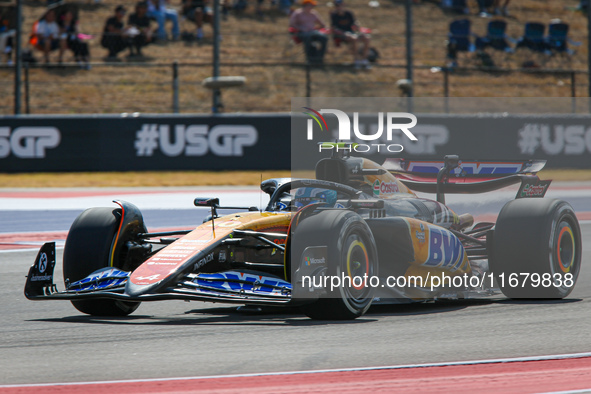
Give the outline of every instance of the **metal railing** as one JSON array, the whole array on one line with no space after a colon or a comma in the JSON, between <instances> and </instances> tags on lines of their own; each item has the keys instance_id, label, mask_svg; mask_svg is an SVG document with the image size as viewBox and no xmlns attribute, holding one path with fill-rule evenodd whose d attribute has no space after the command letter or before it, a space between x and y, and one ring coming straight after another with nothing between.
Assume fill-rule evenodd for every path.
<instances>
[{"instance_id":1,"label":"metal railing","mask_svg":"<svg viewBox=\"0 0 591 394\"><path fill-rule=\"evenodd\" d=\"M130 112L167 113L211 113L211 91L201 86L202 80L211 75L211 63L206 62L148 63L93 63L91 71L80 70L78 64L65 64L58 66L26 65L23 74L24 114L59 113L117 113ZM244 63L221 63L221 75L245 75L248 81L244 87L222 90L222 98L226 112L264 112L289 111L291 97L389 97L404 96L405 92L396 81L405 78L405 65L375 64L371 70L354 70L351 65L334 63L315 66L304 63L282 62ZM413 84L415 97L490 97L511 96L558 97L585 97L589 81L588 72L579 70L495 68L471 67L457 68L414 66L415 80ZM8 115L14 112L13 67L0 66L0 80L6 81L0 85L0 114ZM573 99L573 112L577 111ZM511 94L512 88L518 94ZM451 111L446 105L445 112Z\"/></svg>"}]
</instances>

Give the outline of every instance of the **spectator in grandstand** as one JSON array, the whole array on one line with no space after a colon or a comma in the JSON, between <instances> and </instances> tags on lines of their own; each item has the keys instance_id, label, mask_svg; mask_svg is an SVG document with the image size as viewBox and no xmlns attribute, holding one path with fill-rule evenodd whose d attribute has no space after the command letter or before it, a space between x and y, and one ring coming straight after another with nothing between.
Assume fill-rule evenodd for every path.
<instances>
[{"instance_id":1,"label":"spectator in grandstand","mask_svg":"<svg viewBox=\"0 0 591 394\"><path fill-rule=\"evenodd\" d=\"M128 34L132 35L131 50L131 56L142 56L141 48L153 42L154 42L154 30L150 27L151 21L147 14L148 6L146 1L140 1L136 4L135 13L131 14L128 19L128 27L129 25ZM136 48L136 54L133 53L133 48Z\"/></svg>"},{"instance_id":2,"label":"spectator in grandstand","mask_svg":"<svg viewBox=\"0 0 591 394\"><path fill-rule=\"evenodd\" d=\"M196 36L197 40L201 40L204 36L203 31L203 24L211 21L212 11L207 5L209 2L209 0L182 0L182 14L189 20L195 23L197 29Z\"/></svg>"},{"instance_id":3,"label":"spectator in grandstand","mask_svg":"<svg viewBox=\"0 0 591 394\"><path fill-rule=\"evenodd\" d=\"M289 15L291 12L291 7L293 3L293 0L270 0L270 9L275 8L286 15ZM256 0L256 6L255 11L257 16L262 17L264 16L264 12L263 14L265 0ZM238 0L234 5L234 10L236 10L236 6L240 6L240 11L243 11L248 5L247 0Z\"/></svg>"},{"instance_id":4,"label":"spectator in grandstand","mask_svg":"<svg viewBox=\"0 0 591 394\"><path fill-rule=\"evenodd\" d=\"M508 12L507 8L511 0L477 0L479 8L479 16L484 17L490 17L493 15L489 12L492 9L495 15L501 15L508 16ZM501 2L503 4L501 7Z\"/></svg>"},{"instance_id":5,"label":"spectator in grandstand","mask_svg":"<svg viewBox=\"0 0 591 394\"><path fill-rule=\"evenodd\" d=\"M127 11L124 6L120 5L115 8L115 15L107 19L101 40L101 45L109 51L108 57L112 59L116 58L118 53L126 49L131 47L131 38L124 26L123 20Z\"/></svg>"},{"instance_id":6,"label":"spectator in grandstand","mask_svg":"<svg viewBox=\"0 0 591 394\"><path fill-rule=\"evenodd\" d=\"M507 8L511 0L504 0L503 6L501 6L501 4L502 0L494 0L494 13L497 15L509 16L509 14Z\"/></svg>"},{"instance_id":7,"label":"spectator in grandstand","mask_svg":"<svg viewBox=\"0 0 591 394\"><path fill-rule=\"evenodd\" d=\"M2 57L4 57L8 65L12 64L13 41L16 33L16 7L13 6L9 7L0 7L0 62L2 61Z\"/></svg>"},{"instance_id":8,"label":"spectator in grandstand","mask_svg":"<svg viewBox=\"0 0 591 394\"><path fill-rule=\"evenodd\" d=\"M165 29L165 24L168 19L172 22L172 39L175 41L179 40L180 34L178 15L177 11L171 8L166 8L168 0L149 0L148 5L148 10L147 14L149 18L155 19L158 25L157 32L157 40L167 41L167 35Z\"/></svg>"},{"instance_id":9,"label":"spectator in grandstand","mask_svg":"<svg viewBox=\"0 0 591 394\"><path fill-rule=\"evenodd\" d=\"M67 46L73 53L76 61L83 69L90 69L90 63L89 65L90 57L88 43L83 40L83 37L90 37L85 35L80 34L79 30L78 21L74 17L72 11L68 10L60 17L60 23L61 33L66 35L66 40Z\"/></svg>"},{"instance_id":10,"label":"spectator in grandstand","mask_svg":"<svg viewBox=\"0 0 591 394\"><path fill-rule=\"evenodd\" d=\"M293 0L278 0L279 11L284 14L288 16L291 12L291 8L293 4Z\"/></svg>"},{"instance_id":11,"label":"spectator in grandstand","mask_svg":"<svg viewBox=\"0 0 591 394\"><path fill-rule=\"evenodd\" d=\"M255 11L257 15L257 16L262 17L263 15L263 6L264 0L257 0L256 8ZM272 5L274 5L274 0L272 0Z\"/></svg>"},{"instance_id":12,"label":"spectator in grandstand","mask_svg":"<svg viewBox=\"0 0 591 394\"><path fill-rule=\"evenodd\" d=\"M335 9L330 14L331 26L333 34L335 38L343 41L348 44L352 51L354 59L354 65L356 69L363 67L370 68L368 59L370 38L369 35L361 33L353 13L345 8L343 0L334 0ZM361 45L361 50L359 50L359 45Z\"/></svg>"},{"instance_id":13,"label":"spectator in grandstand","mask_svg":"<svg viewBox=\"0 0 591 394\"><path fill-rule=\"evenodd\" d=\"M443 10L453 12L459 14L469 14L470 12L469 8L468 7L467 0L441 0L440 4Z\"/></svg>"},{"instance_id":14,"label":"spectator in grandstand","mask_svg":"<svg viewBox=\"0 0 591 394\"><path fill-rule=\"evenodd\" d=\"M483 18L489 18L493 16L492 12L493 8L494 5L497 0L476 0L479 10L478 15Z\"/></svg>"},{"instance_id":15,"label":"spectator in grandstand","mask_svg":"<svg viewBox=\"0 0 591 394\"><path fill-rule=\"evenodd\" d=\"M59 26L56 21L56 15L54 10L50 9L46 13L39 21L34 31L37 41L37 48L43 51L45 63L49 63L49 55L51 51L59 49L59 55L58 60L61 64L63 60L63 53L65 52L67 45L65 35L61 35Z\"/></svg>"},{"instance_id":16,"label":"spectator in grandstand","mask_svg":"<svg viewBox=\"0 0 591 394\"><path fill-rule=\"evenodd\" d=\"M313 9L317 4L317 0L302 0L302 8L295 10L290 17L290 26L296 30L295 34L304 44L308 62L313 63L322 63L328 39L325 33L319 30L325 28L325 24L322 20L317 12Z\"/></svg>"}]
</instances>

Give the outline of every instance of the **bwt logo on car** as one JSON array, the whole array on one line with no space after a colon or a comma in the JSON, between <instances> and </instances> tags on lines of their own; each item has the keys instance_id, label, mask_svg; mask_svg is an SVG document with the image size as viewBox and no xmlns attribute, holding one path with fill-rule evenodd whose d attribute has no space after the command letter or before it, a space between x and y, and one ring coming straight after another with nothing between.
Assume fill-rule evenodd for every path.
<instances>
[{"instance_id":1,"label":"bwt logo on car","mask_svg":"<svg viewBox=\"0 0 591 394\"><path fill-rule=\"evenodd\" d=\"M307 140L313 140L313 136L314 120L319 126L322 131L329 129L323 114L330 114L335 115L338 121L338 140L345 141L376 141L381 139L384 132L384 117L386 120L386 138L389 143L393 140L393 131L398 130L402 131L406 137L412 141L418 141L417 137L409 130L417 125L417 119L415 115L409 113L389 112L385 113L381 112L378 113L378 123L377 130L372 134L365 134L360 129L358 112L353 112L353 117L352 128L350 118L345 112L334 109L322 109L318 111L308 107L303 108L309 111L303 113L313 118L307 120ZM377 144L375 143L369 144L363 143L343 147L335 144L319 144L319 152L324 149L351 150L362 153L375 148L378 152L384 150L395 153L404 151L404 147L400 143L390 144ZM394 123L394 120L399 120L401 119L408 119L410 123ZM352 138L351 129L353 130L354 138Z\"/></svg>"},{"instance_id":2,"label":"bwt logo on car","mask_svg":"<svg viewBox=\"0 0 591 394\"><path fill-rule=\"evenodd\" d=\"M46 150L55 148L60 144L61 138L60 131L54 127L31 127L27 126L15 128L11 133L10 127L0 127L0 158L7 158L11 153L18 158L45 158Z\"/></svg>"},{"instance_id":3,"label":"bwt logo on car","mask_svg":"<svg viewBox=\"0 0 591 394\"><path fill-rule=\"evenodd\" d=\"M429 248L429 259L422 265L437 267L447 267L457 269L463 261L464 253L464 248L460 241L451 233L446 230L442 230L429 226L430 231Z\"/></svg>"},{"instance_id":4,"label":"bwt logo on car","mask_svg":"<svg viewBox=\"0 0 591 394\"><path fill-rule=\"evenodd\" d=\"M153 156L155 150L159 149L165 156L174 157L182 155L187 156L203 156L209 153L219 156L244 156L243 147L253 146L258 140L258 133L255 127L248 125L217 125L210 128L206 125L174 125L174 138L171 138L171 129L170 125L143 124L141 129L136 132L135 148L137 156Z\"/></svg>"}]
</instances>

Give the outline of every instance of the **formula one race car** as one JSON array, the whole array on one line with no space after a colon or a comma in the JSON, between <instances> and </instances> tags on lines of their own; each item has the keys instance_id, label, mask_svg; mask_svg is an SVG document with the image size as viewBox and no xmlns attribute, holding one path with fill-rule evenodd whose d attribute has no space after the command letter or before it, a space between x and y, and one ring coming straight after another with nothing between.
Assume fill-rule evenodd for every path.
<instances>
[{"instance_id":1,"label":"formula one race car","mask_svg":"<svg viewBox=\"0 0 591 394\"><path fill-rule=\"evenodd\" d=\"M581 267L581 232L573 208L565 201L542 198L551 182L541 180L534 174L545 166L545 161L481 162L460 161L457 156L446 156L443 162L388 159L381 166L366 158L352 157L337 150L331 158L321 159L316 166L316 179L272 179L262 182L261 189L271 197L266 209L246 208L247 212L219 216L217 212L228 207L236 211L244 208L220 206L218 198L195 198L195 205L212 211L204 223L189 231L148 233L139 209L128 202L116 201L118 208L91 208L81 213L72 225L66 241L63 259L64 291L59 292L53 282L55 243L47 243L41 249L27 277L25 296L32 300L69 299L77 310L92 315L128 315L143 301L178 299L223 302L252 305L300 306L305 314L316 319L352 319L363 315L373 302L404 302L489 296L501 293L510 298L564 298L572 291ZM492 191L512 184L520 184L517 197L502 208L495 223L475 223L471 214L458 215L445 205L445 193L476 193ZM412 190L436 194L436 201L418 197Z\"/></svg>"}]
</instances>

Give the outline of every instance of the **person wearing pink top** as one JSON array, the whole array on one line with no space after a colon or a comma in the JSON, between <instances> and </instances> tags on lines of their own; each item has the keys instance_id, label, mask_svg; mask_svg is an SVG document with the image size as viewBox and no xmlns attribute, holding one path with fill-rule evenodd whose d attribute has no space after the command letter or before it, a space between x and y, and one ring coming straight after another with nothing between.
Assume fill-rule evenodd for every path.
<instances>
[{"instance_id":1,"label":"person wearing pink top","mask_svg":"<svg viewBox=\"0 0 591 394\"><path fill-rule=\"evenodd\" d=\"M327 35L319 30L326 26L314 8L317 4L317 0L303 0L302 4L302 8L295 10L290 17L290 27L296 29L296 36L304 43L307 59L309 63L320 64L322 63L328 39Z\"/></svg>"}]
</instances>

